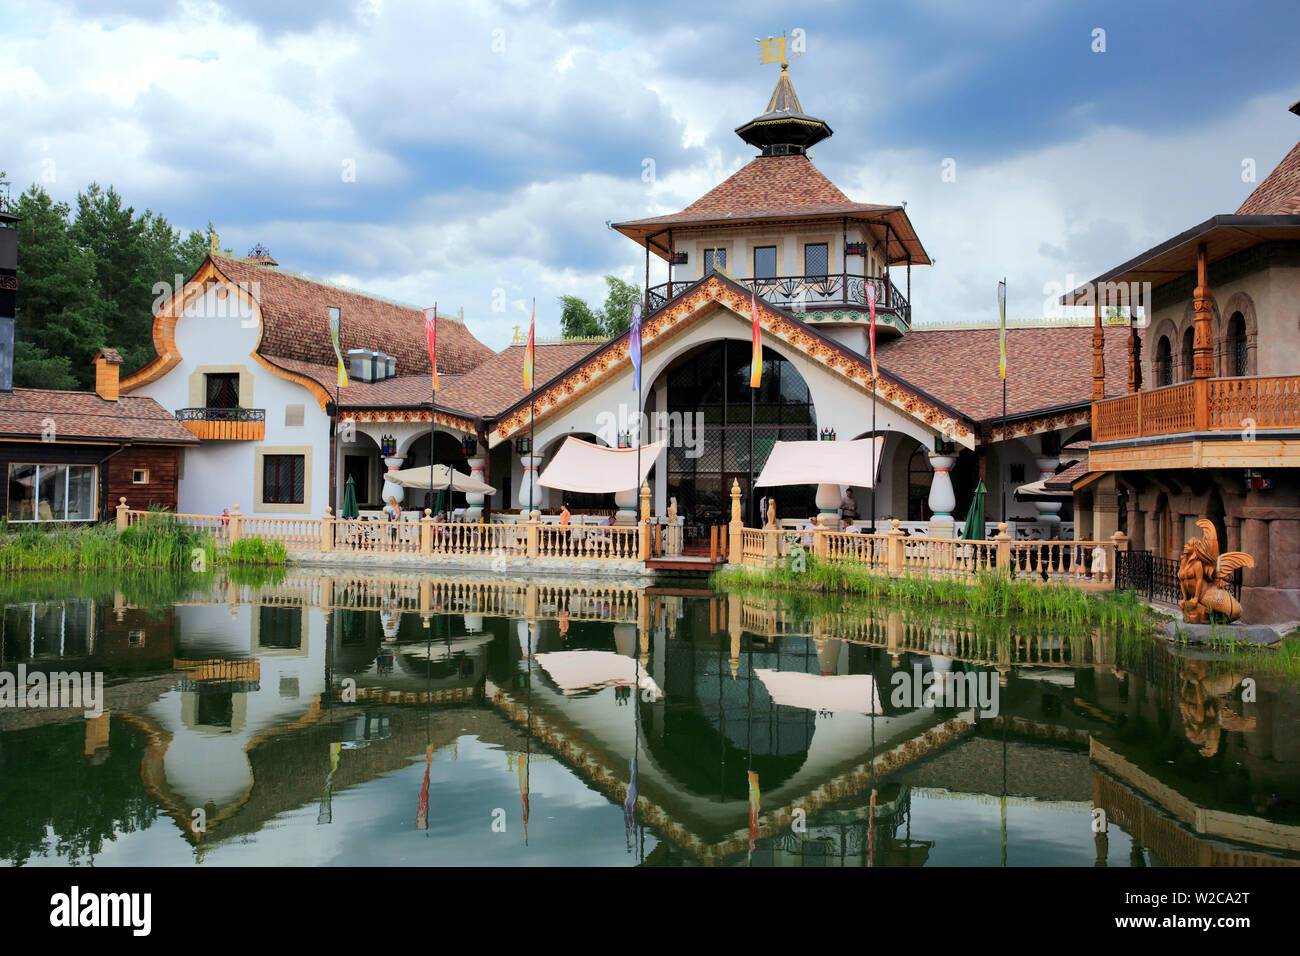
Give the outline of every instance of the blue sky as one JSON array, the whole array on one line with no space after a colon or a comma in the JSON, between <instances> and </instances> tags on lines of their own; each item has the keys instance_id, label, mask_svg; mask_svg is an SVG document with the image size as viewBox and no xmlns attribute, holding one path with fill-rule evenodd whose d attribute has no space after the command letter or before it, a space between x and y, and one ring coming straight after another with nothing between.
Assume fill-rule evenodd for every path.
<instances>
[{"instance_id":1,"label":"blue sky","mask_svg":"<svg viewBox=\"0 0 1300 956\"><path fill-rule=\"evenodd\" d=\"M1260 180L1300 137L1300 119L1285 111L1300 95L1295 63L1300 6L1290 3L974 3L932 0L903 4L616 4L591 0L439 4L377 0L36 2L9 0L0 16L7 41L0 76L11 110L0 165L19 188L40 180L57 198L70 199L91 180L114 184L137 209L154 208L185 229L214 221L225 245L242 254L261 241L285 267L420 305L463 310L476 335L499 349L537 296L540 333L558 333L556 296L572 292L600 301L605 272L640 281L644 258L604 223L679 210L738 168L754 153L731 132L766 105L777 67L760 65L753 37L803 29L808 47L790 71L805 110L828 121L836 135L816 148L815 163L855 201L908 203L908 212L937 265L912 274L917 323L972 320L992 315L996 280L1007 275L1013 316L1041 316L1054 288L1088 278L1216 212L1232 212L1251 190L1242 163L1253 159ZM1096 29L1105 30L1105 52L1092 51ZM653 182L641 177L646 158L655 161ZM947 159L955 161L955 180L940 177Z\"/></svg>"}]
</instances>

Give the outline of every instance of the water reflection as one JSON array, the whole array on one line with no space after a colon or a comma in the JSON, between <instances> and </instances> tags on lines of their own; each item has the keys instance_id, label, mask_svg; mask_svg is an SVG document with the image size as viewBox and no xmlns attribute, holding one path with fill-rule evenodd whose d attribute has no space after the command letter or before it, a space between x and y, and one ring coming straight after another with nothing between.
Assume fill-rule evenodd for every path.
<instances>
[{"instance_id":1,"label":"water reflection","mask_svg":"<svg viewBox=\"0 0 1300 956\"><path fill-rule=\"evenodd\" d=\"M88 721L75 711L0 709L0 858L11 863L525 863L789 865L1292 864L1300 853L1300 709L1295 686L1150 642L1126 642L1106 633L966 620L864 605L794 608L788 602L626 585L300 573L264 580L150 581L146 594L105 582L29 581L5 600L0 669L103 669L109 678L105 716ZM943 697L943 689L980 682L996 690L996 714ZM941 690L935 699L897 694L900 676ZM1093 828L1100 808L1110 827Z\"/></svg>"}]
</instances>

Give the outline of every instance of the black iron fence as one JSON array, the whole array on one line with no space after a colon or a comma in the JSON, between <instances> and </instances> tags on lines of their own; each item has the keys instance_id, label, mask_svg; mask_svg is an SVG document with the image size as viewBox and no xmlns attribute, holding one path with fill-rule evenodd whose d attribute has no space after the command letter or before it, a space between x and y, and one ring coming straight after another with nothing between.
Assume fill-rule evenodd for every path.
<instances>
[{"instance_id":1,"label":"black iron fence","mask_svg":"<svg viewBox=\"0 0 1300 956\"><path fill-rule=\"evenodd\" d=\"M1119 551L1116 562L1116 589L1133 590L1152 601L1177 606L1182 599L1178 577L1179 559L1165 558L1144 550ZM1238 568L1226 579L1225 588L1237 601L1241 600L1242 569Z\"/></svg>"},{"instance_id":2,"label":"black iron fence","mask_svg":"<svg viewBox=\"0 0 1300 956\"><path fill-rule=\"evenodd\" d=\"M868 285L874 290L877 310L897 314L905 325L910 325L910 302L888 278L882 277L831 274L826 275L755 278L737 278L733 280L774 306L799 312L808 309L826 309L844 305L866 310L869 306ZM661 284L647 288L648 309L653 312L697 283L698 279Z\"/></svg>"},{"instance_id":3,"label":"black iron fence","mask_svg":"<svg viewBox=\"0 0 1300 956\"><path fill-rule=\"evenodd\" d=\"M241 422L266 422L266 410L249 408L218 408L204 407L179 409L175 412L176 420L181 421Z\"/></svg>"}]
</instances>

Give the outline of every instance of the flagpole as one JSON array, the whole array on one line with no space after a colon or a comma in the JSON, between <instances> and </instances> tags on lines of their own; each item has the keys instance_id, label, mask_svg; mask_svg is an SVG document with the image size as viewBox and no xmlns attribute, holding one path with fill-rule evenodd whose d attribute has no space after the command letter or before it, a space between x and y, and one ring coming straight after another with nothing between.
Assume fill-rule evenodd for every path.
<instances>
[{"instance_id":1,"label":"flagpole","mask_svg":"<svg viewBox=\"0 0 1300 956\"><path fill-rule=\"evenodd\" d=\"M1006 459L1006 441L1007 437L1006 416L1006 370L1004 357L1002 372L1002 439L1000 453L1001 515L1002 522L1009 523L1007 511L1007 483L1008 467ZM1006 280L1005 275L1002 281L1003 289L1003 300L1001 305L1002 341L1002 349L1005 354L1005 286Z\"/></svg>"},{"instance_id":2,"label":"flagpole","mask_svg":"<svg viewBox=\"0 0 1300 956\"><path fill-rule=\"evenodd\" d=\"M438 501L433 492L433 429L438 413L433 409L438 402L438 369L433 367L434 357L429 355L429 372L433 374L429 376L429 510L433 511L438 505ZM438 302L433 302L433 333L436 337L438 333Z\"/></svg>"},{"instance_id":3,"label":"flagpole","mask_svg":"<svg viewBox=\"0 0 1300 956\"><path fill-rule=\"evenodd\" d=\"M877 453L876 441L877 433L877 390L878 384L873 373L872 390L872 433L871 456L872 467L871 484L871 531L873 535L877 533L875 485L876 481L877 463L876 459Z\"/></svg>"},{"instance_id":4,"label":"flagpole","mask_svg":"<svg viewBox=\"0 0 1300 956\"><path fill-rule=\"evenodd\" d=\"M530 406L530 428L529 455L534 457L535 453L534 441L535 387L536 374L535 367L535 347L534 343L535 329L535 296L532 305L532 320L530 324L529 359L532 363L529 372ZM529 485L529 520L532 520L532 513L534 509L535 491L537 477L536 471Z\"/></svg>"}]
</instances>

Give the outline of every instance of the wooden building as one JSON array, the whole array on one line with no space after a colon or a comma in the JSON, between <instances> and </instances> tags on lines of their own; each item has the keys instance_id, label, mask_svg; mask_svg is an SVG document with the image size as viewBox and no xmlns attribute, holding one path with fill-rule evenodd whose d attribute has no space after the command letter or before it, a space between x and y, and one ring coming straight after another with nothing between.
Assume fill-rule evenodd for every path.
<instances>
[{"instance_id":1,"label":"wooden building","mask_svg":"<svg viewBox=\"0 0 1300 956\"><path fill-rule=\"evenodd\" d=\"M1066 303L1094 305L1092 434L1085 467L1074 478L1077 530L1093 538L1125 530L1134 548L1168 559L1177 558L1189 538L1199 537L1198 518L1214 521L1222 549L1252 553L1256 567L1243 569L1243 620L1275 622L1300 620L1300 334L1300 147L1298 143L1232 215L1216 215L1125 262L1063 298ZM1139 305L1145 309L1145 329L1131 328L1124 393L1108 398L1100 318L1103 307ZM1300 116L1300 102L1289 109Z\"/></svg>"},{"instance_id":2,"label":"wooden building","mask_svg":"<svg viewBox=\"0 0 1300 956\"><path fill-rule=\"evenodd\" d=\"M0 465L6 477L1 508L11 527L25 523L58 522L91 522L110 518L120 497L139 509L157 505L175 511L184 448L200 443L196 437L152 398L118 396L118 376L121 356L107 347L96 354L96 390L91 392L17 388L0 392Z\"/></svg>"}]
</instances>

